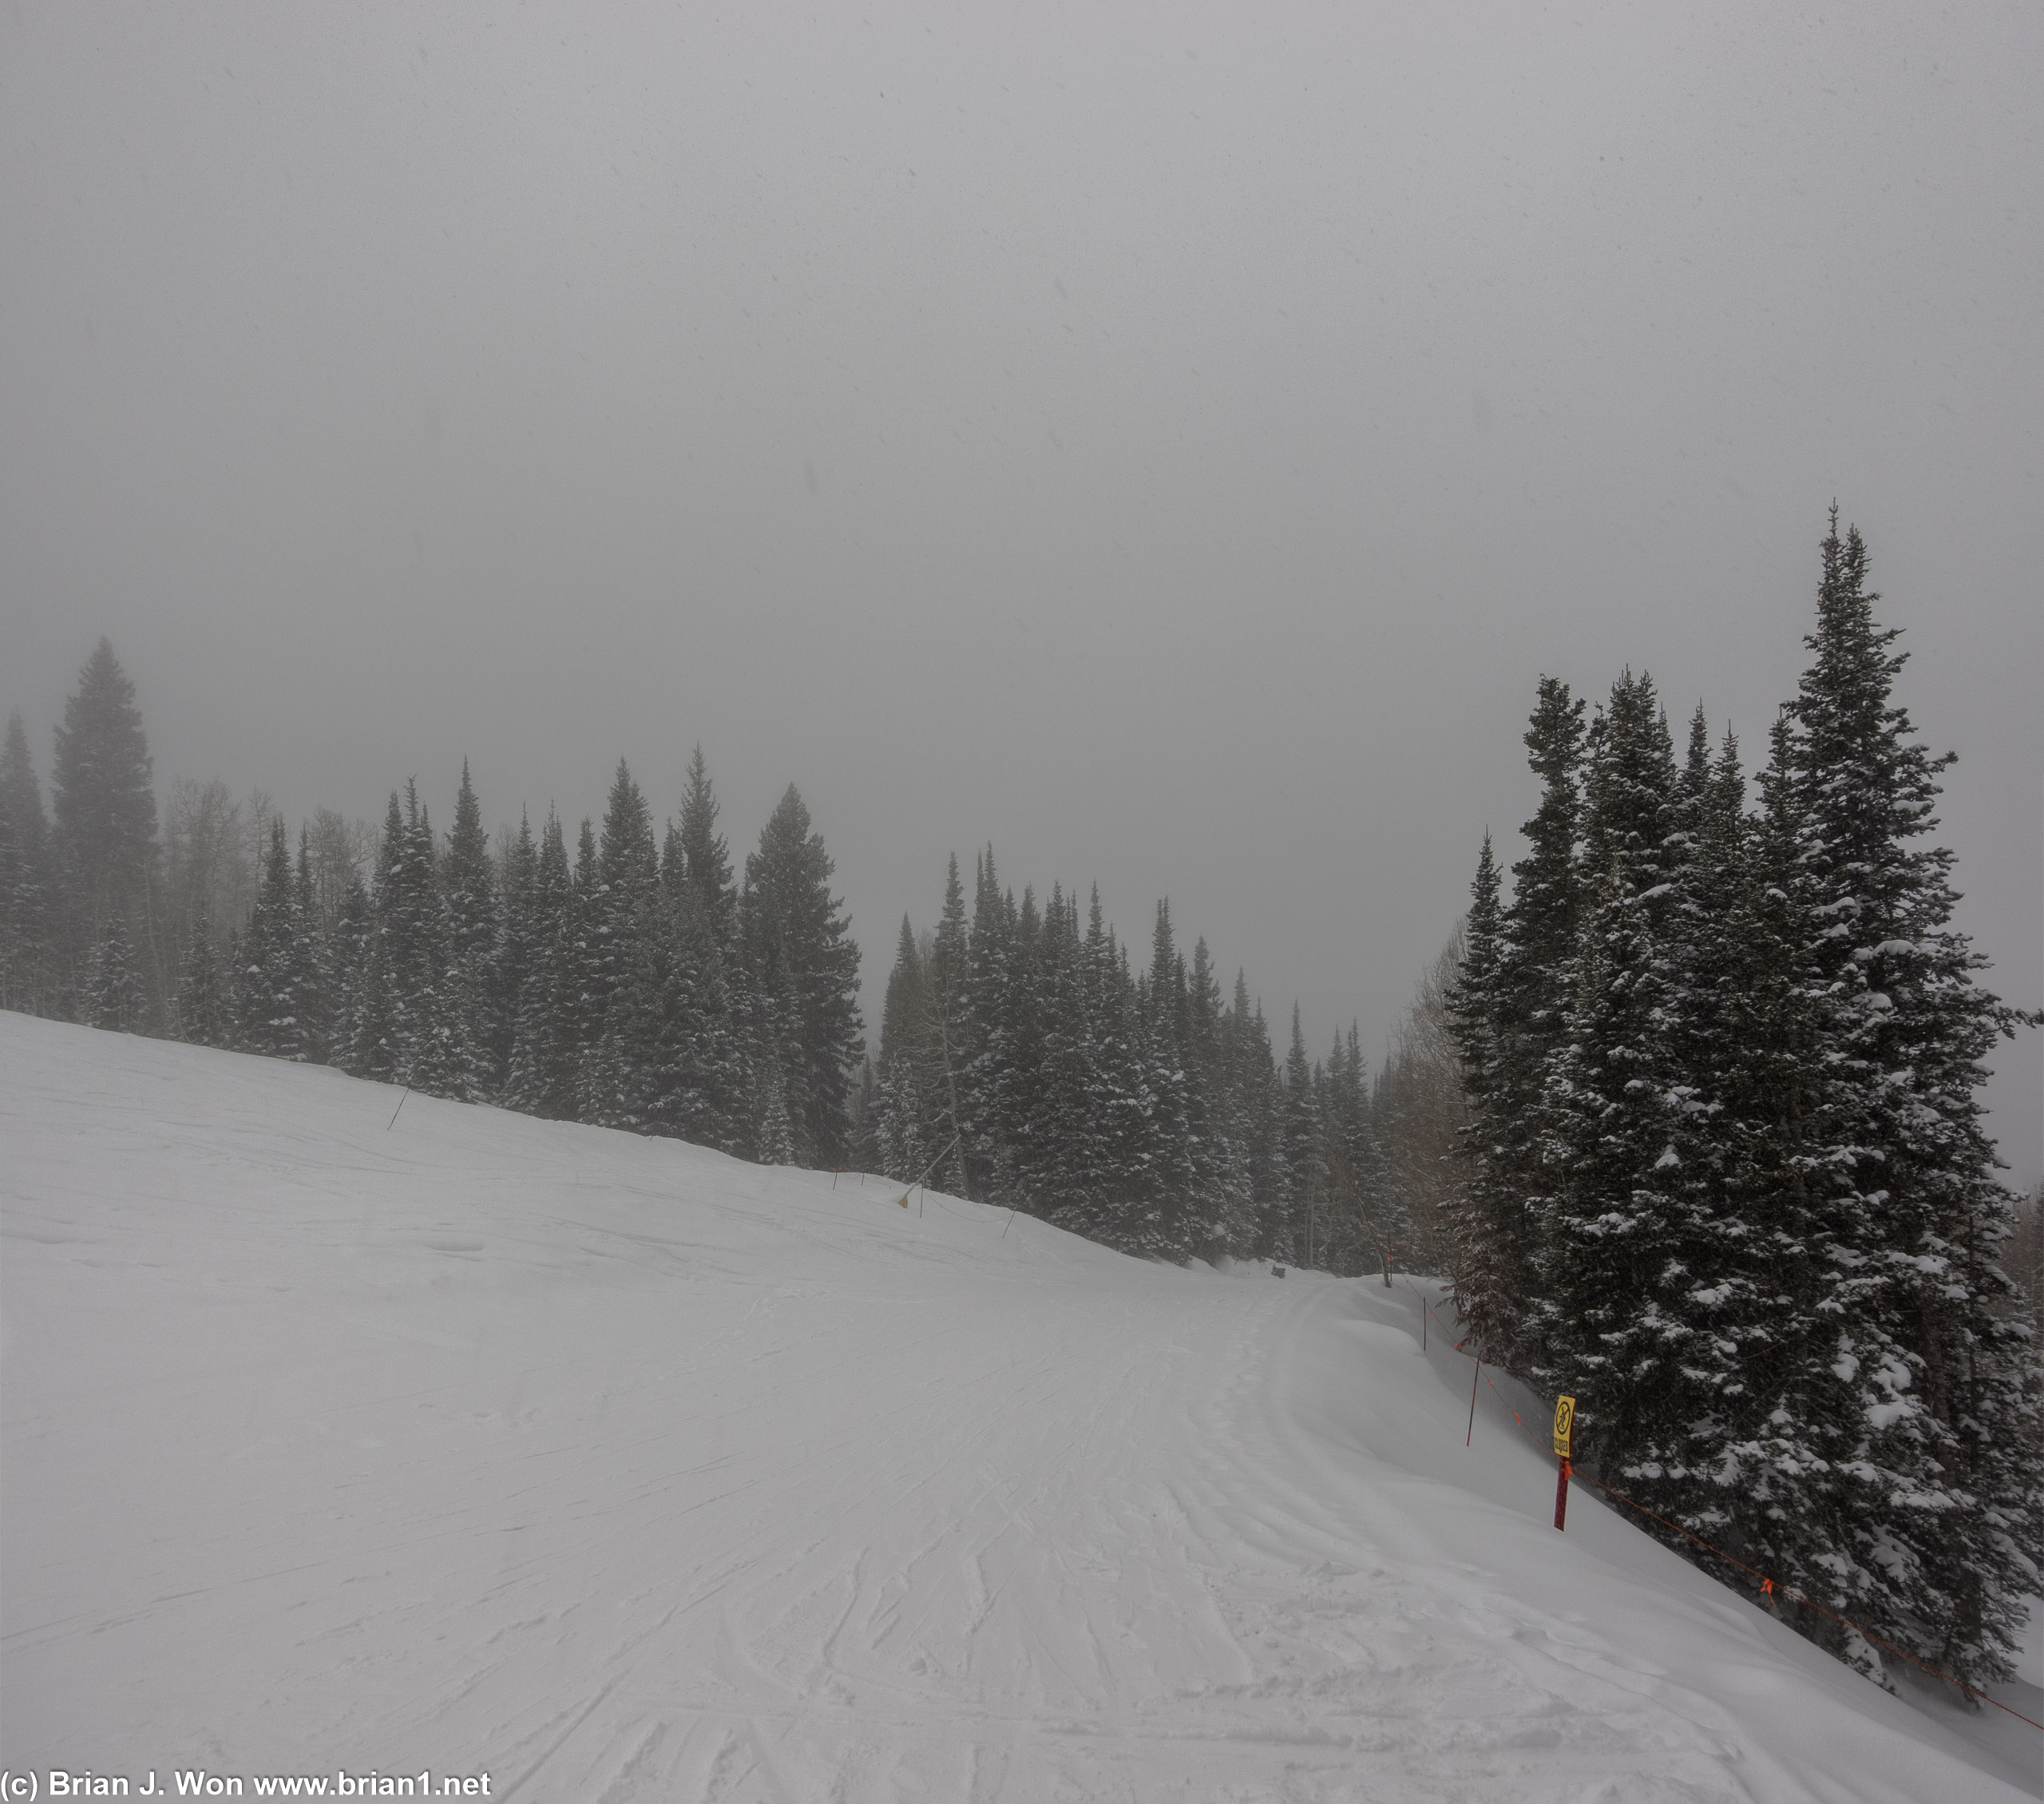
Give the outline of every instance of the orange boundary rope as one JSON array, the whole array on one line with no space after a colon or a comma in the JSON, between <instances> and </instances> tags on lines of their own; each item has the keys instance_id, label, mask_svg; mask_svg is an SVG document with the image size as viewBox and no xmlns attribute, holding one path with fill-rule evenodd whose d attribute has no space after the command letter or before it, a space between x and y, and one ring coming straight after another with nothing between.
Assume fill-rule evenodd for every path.
<instances>
[{"instance_id":1,"label":"orange boundary rope","mask_svg":"<svg viewBox=\"0 0 2044 1804\"><path fill-rule=\"evenodd\" d=\"M1763 1598L1771 1599L1778 1593L1811 1608L1936 1678L2037 1729L2044 1730L2044 1724L1935 1667L1883 1637L1866 1630L1824 1605L1779 1581L1768 1578L1758 1570L1571 1464L1571 1477L1593 1484L1601 1491L1750 1575L1760 1583ZM1432 1305L1404 1275L1400 1275L1408 1288L1413 1290L1428 1314L1440 1321ZM1492 1380L1486 1380L1507 1410L1511 1405ZM1534 1438L1515 1409L1512 1419L1530 1438ZM1461 1352L1464 1342L1453 1342L1453 1350Z\"/></svg>"}]
</instances>

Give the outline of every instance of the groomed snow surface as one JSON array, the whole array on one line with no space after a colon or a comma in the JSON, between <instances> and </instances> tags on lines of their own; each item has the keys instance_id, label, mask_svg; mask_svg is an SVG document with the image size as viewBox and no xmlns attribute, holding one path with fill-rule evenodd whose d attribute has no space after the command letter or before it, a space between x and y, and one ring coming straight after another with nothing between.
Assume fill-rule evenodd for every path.
<instances>
[{"instance_id":1,"label":"groomed snow surface","mask_svg":"<svg viewBox=\"0 0 2044 1804\"><path fill-rule=\"evenodd\" d=\"M14 1772L354 1772L489 1774L492 1797L530 1800L1570 1799L1992 1800L2039 1792L2042 1737L2006 1718L1969 1719L1929 1690L1891 1697L1839 1667L1576 1489L1565 1536L1551 1527L1555 1469L1486 1385L1467 1449L1471 1363L1420 1328L1420 1289L1267 1271L1163 1269L936 1194L905 1211L881 1180L759 1168L687 1146L410 1097L327 1072L0 1015L0 1190L5 1231L0 1460L0 1762ZM2034 1684L2006 1695L2039 1715Z\"/></svg>"}]
</instances>

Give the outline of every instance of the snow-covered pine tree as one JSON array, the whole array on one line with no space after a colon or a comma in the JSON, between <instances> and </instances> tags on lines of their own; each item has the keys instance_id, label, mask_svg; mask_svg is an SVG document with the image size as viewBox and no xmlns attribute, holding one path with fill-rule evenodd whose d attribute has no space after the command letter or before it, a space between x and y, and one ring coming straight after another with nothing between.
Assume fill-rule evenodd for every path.
<instances>
[{"instance_id":1,"label":"snow-covered pine tree","mask_svg":"<svg viewBox=\"0 0 2044 1804\"><path fill-rule=\"evenodd\" d=\"M594 1015L605 1022L637 957L636 937L658 882L658 857L651 812L624 760L620 759L608 799L597 854L597 885L588 915L585 941Z\"/></svg>"},{"instance_id":2,"label":"snow-covered pine tree","mask_svg":"<svg viewBox=\"0 0 2044 1804\"><path fill-rule=\"evenodd\" d=\"M924 1175L937 1149L925 1130L928 1112L921 1096L915 1061L898 1057L883 1064L878 1083L877 1116L875 1133L881 1173L904 1183L910 1182Z\"/></svg>"},{"instance_id":3,"label":"snow-covered pine tree","mask_svg":"<svg viewBox=\"0 0 2044 1804\"><path fill-rule=\"evenodd\" d=\"M335 910L327 951L329 975L334 1002L334 1018L329 1039L329 1062L357 1075L355 1062L358 1008L361 997L361 977L374 930L374 910L366 887L358 870L350 876Z\"/></svg>"},{"instance_id":4,"label":"snow-covered pine tree","mask_svg":"<svg viewBox=\"0 0 2044 1804\"><path fill-rule=\"evenodd\" d=\"M125 908L112 905L107 909L99 936L89 953L81 991L81 1018L86 1025L125 1033L141 1033L147 1024L147 999Z\"/></svg>"},{"instance_id":5,"label":"snow-covered pine tree","mask_svg":"<svg viewBox=\"0 0 2044 1804\"><path fill-rule=\"evenodd\" d=\"M670 895L664 918L673 949L676 982L685 990L675 1004L672 1061L681 1094L677 1131L691 1140L734 1153L743 1150L749 1131L747 1104L754 1084L742 964L735 945L721 935L715 918L704 914L698 890L691 884Z\"/></svg>"},{"instance_id":6,"label":"snow-covered pine tree","mask_svg":"<svg viewBox=\"0 0 2044 1804\"><path fill-rule=\"evenodd\" d=\"M1974 981L1987 961L1952 926L1951 853L1923 845L1949 757L1931 757L1893 696L1899 632L1876 624L1865 547L1856 528L1840 540L1835 509L1824 556L1812 658L1777 741L1774 783L1793 849L1792 900L1799 988L1814 1002L1818 1070L1802 1135L1808 1255L1796 1275L1812 1290L1801 1370L1827 1386L1829 1481L1820 1517L1832 1542L1832 1582L1811 1594L1973 1683L2011 1671L2018 1612L2044 1554L2044 1493L2024 1325L1996 1306L2011 1293L1994 1255L2007 1231L2014 1199L1999 1182L1978 1096L1990 1048L2027 1020ZM1877 1669L1873 1649L1841 1649Z\"/></svg>"},{"instance_id":7,"label":"snow-covered pine tree","mask_svg":"<svg viewBox=\"0 0 2044 1804\"><path fill-rule=\"evenodd\" d=\"M550 807L541 838L522 932L529 942L529 961L519 982L505 1092L508 1106L546 1119L572 1119L575 1112L576 1074L580 1045L576 1017L583 989L582 964L577 928L577 899L559 816Z\"/></svg>"},{"instance_id":8,"label":"snow-covered pine tree","mask_svg":"<svg viewBox=\"0 0 2044 1804\"><path fill-rule=\"evenodd\" d=\"M52 775L53 852L63 890L63 907L56 925L61 955L80 962L104 937L108 914L117 911L131 918L141 902L154 862L156 811L149 753L133 687L104 636L84 664L56 733Z\"/></svg>"},{"instance_id":9,"label":"snow-covered pine tree","mask_svg":"<svg viewBox=\"0 0 2044 1804\"><path fill-rule=\"evenodd\" d=\"M1444 1227L1454 1298L1460 1316L1472 1324L1480 1347L1503 1349L1513 1338L1527 1298L1513 1291L1524 1275L1508 1258L1512 1243L1497 1224L1512 1219L1506 1167L1511 1154L1504 1140L1498 1040L1500 968L1503 954L1504 914L1491 835L1485 831L1473 885L1457 979L1448 996L1449 1025L1457 1053L1470 1116L1460 1137L1469 1179L1455 1191Z\"/></svg>"},{"instance_id":10,"label":"snow-covered pine tree","mask_svg":"<svg viewBox=\"0 0 2044 1804\"><path fill-rule=\"evenodd\" d=\"M885 993L878 1054L878 1114L874 1129L884 1175L905 1181L919 1175L937 1148L931 1137L937 1124L929 1120L921 1073L930 1040L929 977L909 917L903 914L896 955Z\"/></svg>"},{"instance_id":11,"label":"snow-covered pine tree","mask_svg":"<svg viewBox=\"0 0 2044 1804\"><path fill-rule=\"evenodd\" d=\"M1135 988L1125 952L1104 919L1096 884L1092 889L1086 936L1081 949L1087 1104L1090 1131L1083 1145L1091 1158L1091 1168L1075 1170L1072 1187L1086 1232L1110 1245L1148 1256L1169 1256L1156 1180L1154 1102L1146 1083Z\"/></svg>"},{"instance_id":12,"label":"snow-covered pine tree","mask_svg":"<svg viewBox=\"0 0 2044 1804\"><path fill-rule=\"evenodd\" d=\"M1048 915L1038 904L1033 886L1026 883L1014 917L1001 989L1003 1058L994 1076L1007 1202L1035 1214L1046 1214L1052 1204L1052 1172L1057 1149L1048 1092L1051 1067L1052 973Z\"/></svg>"},{"instance_id":13,"label":"snow-covered pine tree","mask_svg":"<svg viewBox=\"0 0 2044 1804\"><path fill-rule=\"evenodd\" d=\"M1036 1213L1063 1222L1083 1203L1100 1164L1093 1144L1094 1124L1090 1105L1093 1059L1075 898L1067 898L1061 884L1055 881L1035 935L1037 965L1034 1016L1036 1055L1030 1064L1029 1111L1024 1121L1024 1171Z\"/></svg>"},{"instance_id":14,"label":"snow-covered pine tree","mask_svg":"<svg viewBox=\"0 0 2044 1804\"><path fill-rule=\"evenodd\" d=\"M1289 1044L1284 1070L1282 1116L1283 1201L1276 1243L1279 1257L1302 1266L1316 1266L1319 1257L1325 1172L1322 1153L1323 1130L1320 1103L1305 1041L1300 1008L1295 1001Z\"/></svg>"},{"instance_id":15,"label":"snow-covered pine tree","mask_svg":"<svg viewBox=\"0 0 2044 1804\"><path fill-rule=\"evenodd\" d=\"M686 879L696 910L713 944L723 950L735 945L737 925L737 892L725 839L715 831L719 810L699 743L692 754L678 830Z\"/></svg>"},{"instance_id":16,"label":"snow-covered pine tree","mask_svg":"<svg viewBox=\"0 0 2044 1804\"><path fill-rule=\"evenodd\" d=\"M755 1132L755 1156L759 1164L772 1166L793 1165L797 1163L793 1122L789 1106L782 1061L769 1057L762 1061L758 1069L759 1097L757 1124Z\"/></svg>"},{"instance_id":17,"label":"snow-covered pine tree","mask_svg":"<svg viewBox=\"0 0 2044 1804\"><path fill-rule=\"evenodd\" d=\"M307 1062L325 1064L331 1060L338 1009L337 985L331 946L325 930L318 901L309 831L302 825L292 890L295 974L294 988L300 1030L300 1057Z\"/></svg>"},{"instance_id":18,"label":"snow-covered pine tree","mask_svg":"<svg viewBox=\"0 0 2044 1804\"><path fill-rule=\"evenodd\" d=\"M1012 1056L1016 918L1013 898L1000 890L990 843L976 858L976 879L964 1004L972 1029L969 1053L958 1073L963 1113L969 1124L966 1152L975 1195L990 1201L1009 1200L1013 1195L1013 1123L1004 1077Z\"/></svg>"},{"instance_id":19,"label":"snow-covered pine tree","mask_svg":"<svg viewBox=\"0 0 2044 1804\"><path fill-rule=\"evenodd\" d=\"M386 815L375 898L382 996L389 1016L393 1079L428 1094L466 1099L473 1096L475 1068L469 997L450 965L447 947L447 912L438 882L435 843L427 811L418 799L415 782L407 781L402 812L394 793Z\"/></svg>"},{"instance_id":20,"label":"snow-covered pine tree","mask_svg":"<svg viewBox=\"0 0 2044 1804\"><path fill-rule=\"evenodd\" d=\"M453 829L438 869L445 911L446 1019L458 1068L458 1094L465 1100L486 1100L494 1095L495 1049L499 1031L493 1006L496 988L493 968L503 925L496 871L489 856L478 803L465 758Z\"/></svg>"},{"instance_id":21,"label":"snow-covered pine tree","mask_svg":"<svg viewBox=\"0 0 2044 1804\"><path fill-rule=\"evenodd\" d=\"M968 1005L971 970L969 926L957 859L954 852L949 856L944 902L933 941L929 977L928 1030L933 1042L928 1049L937 1105L943 1113L942 1143L951 1146L941 1171L958 1195L972 1195L967 1146L978 1129L965 1106L970 1087L960 1085L960 1072L969 1070L973 1055L976 1025Z\"/></svg>"},{"instance_id":22,"label":"snow-covered pine tree","mask_svg":"<svg viewBox=\"0 0 2044 1804\"><path fill-rule=\"evenodd\" d=\"M606 1037L618 1064L616 1113L608 1124L725 1147L748 1144L750 1123L745 1120L745 1069L735 1057L736 1033L728 997L722 989L722 960L697 914L685 884L676 891L661 887L646 898L630 935L633 961L623 988L613 999Z\"/></svg>"},{"instance_id":23,"label":"snow-covered pine tree","mask_svg":"<svg viewBox=\"0 0 2044 1804\"><path fill-rule=\"evenodd\" d=\"M1347 1035L1346 1060L1348 1080L1353 1092L1348 1131L1350 1160L1359 1193L1363 1222L1357 1272L1380 1271L1392 1226L1386 1216L1387 1199L1386 1160L1376 1124L1370 1070L1361 1048L1359 1023L1353 1020ZM1444 1256L1432 1262L1436 1270L1446 1270L1448 1263Z\"/></svg>"},{"instance_id":24,"label":"snow-covered pine tree","mask_svg":"<svg viewBox=\"0 0 2044 1804\"><path fill-rule=\"evenodd\" d=\"M1838 1431L1840 1375L1828 1370L1816 1308L1821 1291L1821 1244L1808 1178L1824 1157L1811 1138L1820 1065L1813 997L1796 977L1803 935L1792 815L1779 774L1786 720L1775 728L1776 766L1762 776L1763 813L1749 818L1736 742L1729 733L1706 772L1702 734L1694 724L1678 802L1687 843L1667 924L1680 1008L1670 1035L1674 1061L1689 1088L1689 1133L1682 1171L1666 1176L1679 1195L1678 1220L1691 1247L1683 1256L1689 1353L1682 1374L1692 1395L1667 1428L1687 1428L1681 1473L1659 1479L1660 1513L1799 1592L1830 1596L1838 1581L1827 1499L1832 1461L1848 1457ZM1826 1620L1807 1612L1806 1631Z\"/></svg>"},{"instance_id":25,"label":"snow-covered pine tree","mask_svg":"<svg viewBox=\"0 0 2044 1804\"><path fill-rule=\"evenodd\" d=\"M1569 1000L1569 973L1576 948L1584 704L1559 680L1543 676L1525 739L1531 767L1543 783L1540 806L1523 829L1528 852L1513 868L1514 890L1500 931L1492 1017L1494 1064L1486 1104L1491 1122L1480 1136L1484 1161L1472 1175L1468 1211L1490 1247L1485 1288L1455 1299L1491 1358L1517 1369L1524 1369L1536 1350L1527 1340L1523 1302L1534 1294L1541 1231L1533 1202L1543 1183L1537 1126L1550 1056L1560 1042Z\"/></svg>"},{"instance_id":26,"label":"snow-covered pine tree","mask_svg":"<svg viewBox=\"0 0 2044 1804\"><path fill-rule=\"evenodd\" d=\"M1150 966L1138 1024L1143 1085L1148 1098L1151 1164L1150 1184L1157 1216L1156 1233L1160 1255L1179 1260L1190 1256L1205 1239L1194 1194L1195 1180L1188 1042L1190 1030L1187 973L1176 948L1167 898L1157 903Z\"/></svg>"},{"instance_id":27,"label":"snow-covered pine tree","mask_svg":"<svg viewBox=\"0 0 2044 1804\"><path fill-rule=\"evenodd\" d=\"M293 1061L303 1061L307 1054L297 997L301 966L291 869L282 819L274 817L270 823L269 844L254 906L240 942L240 958L232 986L233 1045L239 1050Z\"/></svg>"},{"instance_id":28,"label":"snow-covered pine tree","mask_svg":"<svg viewBox=\"0 0 2044 1804\"><path fill-rule=\"evenodd\" d=\"M1259 1001L1252 1005L1244 971L1238 968L1224 1034L1239 1114L1243 1124L1254 1234L1248 1254L1257 1258L1278 1257L1285 1197L1281 1134L1281 1092L1268 1025Z\"/></svg>"},{"instance_id":29,"label":"snow-covered pine tree","mask_svg":"<svg viewBox=\"0 0 2044 1804\"><path fill-rule=\"evenodd\" d=\"M648 1073L637 1067L647 1050L623 1020L632 984L649 951L640 943L658 882L658 858L651 812L625 761L620 758L609 792L592 873L577 883L584 986L581 1003L584 1055L578 1065L576 1118L591 1124L627 1127L636 1125L648 1104Z\"/></svg>"},{"instance_id":30,"label":"snow-covered pine tree","mask_svg":"<svg viewBox=\"0 0 2044 1804\"><path fill-rule=\"evenodd\" d=\"M489 1049L491 1092L510 1107L509 1072L516 1037L520 990L537 962L541 941L534 905L538 882L539 847L530 827L529 811L522 809L518 831L502 849L497 878L498 926L488 955L486 988L491 1035Z\"/></svg>"},{"instance_id":31,"label":"snow-covered pine tree","mask_svg":"<svg viewBox=\"0 0 2044 1804\"><path fill-rule=\"evenodd\" d=\"M622 982L612 1000L598 1060L608 1094L593 1097L584 1119L643 1133L680 1137L691 1113L685 1059L696 1007L693 970L683 953L669 897L657 888L640 898L636 917L620 941L629 958Z\"/></svg>"},{"instance_id":32,"label":"snow-covered pine tree","mask_svg":"<svg viewBox=\"0 0 2044 1804\"><path fill-rule=\"evenodd\" d=\"M351 1074L374 1080L390 1081L397 1065L396 1024L392 1009L388 954L379 917L368 888L358 877L349 886L335 932L335 958L340 977L341 1012L336 1034L334 1062Z\"/></svg>"},{"instance_id":33,"label":"snow-covered pine tree","mask_svg":"<svg viewBox=\"0 0 2044 1804\"><path fill-rule=\"evenodd\" d=\"M1248 1160L1239 1096L1233 1082L1221 990L1204 938L1197 939L1186 985L1186 1103L1192 1163L1192 1214L1188 1223L1191 1251L1202 1257L1245 1257L1254 1249L1254 1223L1250 1203Z\"/></svg>"},{"instance_id":34,"label":"snow-covered pine tree","mask_svg":"<svg viewBox=\"0 0 2044 1804\"><path fill-rule=\"evenodd\" d=\"M1356 1028L1353 1024L1347 1037L1336 1033L1325 1067L1321 1088L1322 1162L1325 1172L1325 1219L1319 1234L1320 1268L1347 1276L1376 1269L1377 1264L1369 1216L1369 1103Z\"/></svg>"},{"instance_id":35,"label":"snow-covered pine tree","mask_svg":"<svg viewBox=\"0 0 2044 1804\"><path fill-rule=\"evenodd\" d=\"M189 924L172 1012L176 1037L189 1044L219 1047L229 1045L232 1030L224 977L203 897L197 900Z\"/></svg>"},{"instance_id":36,"label":"snow-covered pine tree","mask_svg":"<svg viewBox=\"0 0 2044 1804\"><path fill-rule=\"evenodd\" d=\"M1580 915L1565 1041L1551 1056L1542 1116L1545 1178L1533 1326L1540 1352L1532 1373L1549 1390L1575 1394L1583 1449L1663 1513L1682 1507L1713 1450L1697 1427L1717 1409L1725 1346L1709 1329L1708 1299L1729 1255L1717 1239L1705 1108L1680 1057L1693 1005L1684 985L1680 897L1689 850L1671 741L1650 677L1626 673L1590 728L1586 785L1585 866L1594 875Z\"/></svg>"},{"instance_id":37,"label":"snow-covered pine tree","mask_svg":"<svg viewBox=\"0 0 2044 1804\"><path fill-rule=\"evenodd\" d=\"M743 929L755 993L771 1003L777 1044L791 1051L778 1090L788 1121L794 1161L826 1169L844 1163L849 1132L848 1089L864 1047L858 1000L858 950L830 882L834 867L797 790L791 783L763 830L759 849L747 858ZM770 1087L761 1093L770 1104L774 1092Z\"/></svg>"}]
</instances>

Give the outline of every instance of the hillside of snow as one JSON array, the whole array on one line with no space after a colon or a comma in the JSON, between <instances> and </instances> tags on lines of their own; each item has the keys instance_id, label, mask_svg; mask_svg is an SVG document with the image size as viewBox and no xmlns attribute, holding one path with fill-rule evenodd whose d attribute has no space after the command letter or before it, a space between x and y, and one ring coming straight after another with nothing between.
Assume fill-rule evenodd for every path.
<instances>
[{"instance_id":1,"label":"hillside of snow","mask_svg":"<svg viewBox=\"0 0 2044 1804\"><path fill-rule=\"evenodd\" d=\"M1484 1385L1467 1448L1471 1364L1434 1334L1421 1352L1419 1287L1140 1264L1025 1219L934 1195L905 1211L881 1181L758 1168L689 1147L410 1096L339 1074L0 1015L0 1766L124 1775L359 1771L490 1775L492 1798L528 1800L1297 1799L1991 1801L2040 1793L2040 1737L2007 1719L1970 1719L1928 1689L1892 1697L1850 1674L1576 1489L1565 1536L1551 1529L1554 1467ZM2038 1715L2034 1684L2006 1696Z\"/></svg>"}]
</instances>

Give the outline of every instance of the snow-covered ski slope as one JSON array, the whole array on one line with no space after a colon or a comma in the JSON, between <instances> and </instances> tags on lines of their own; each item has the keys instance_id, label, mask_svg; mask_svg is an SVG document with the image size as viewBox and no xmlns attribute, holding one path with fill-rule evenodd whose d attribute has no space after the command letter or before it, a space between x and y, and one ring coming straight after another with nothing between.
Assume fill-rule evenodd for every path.
<instances>
[{"instance_id":1,"label":"snow-covered ski slope","mask_svg":"<svg viewBox=\"0 0 2044 1804\"><path fill-rule=\"evenodd\" d=\"M879 1181L759 1168L687 1147L410 1096L339 1074L0 1015L4 1364L0 1364L0 1764L101 1773L487 1772L494 1798L526 1800L1614 1799L1995 1800L2037 1789L2038 1745L1858 1680L1576 1491L1565 1536L1551 1528L1554 1471L1485 1387L1467 1449L1470 1364L1436 1339L1422 1355L1416 1291L1307 1276L1157 1268L949 1198L904 1211Z\"/></svg>"}]
</instances>

